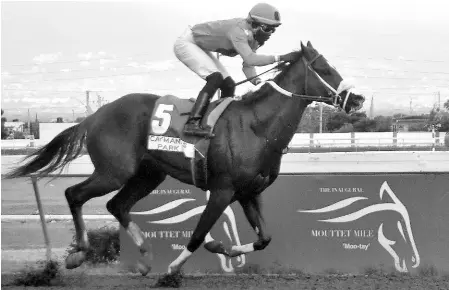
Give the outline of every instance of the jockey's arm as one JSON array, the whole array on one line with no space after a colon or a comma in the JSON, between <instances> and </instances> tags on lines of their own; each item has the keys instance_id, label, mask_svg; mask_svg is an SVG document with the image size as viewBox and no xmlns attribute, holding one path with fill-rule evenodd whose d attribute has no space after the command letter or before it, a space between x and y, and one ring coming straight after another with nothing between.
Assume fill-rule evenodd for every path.
<instances>
[{"instance_id":1,"label":"jockey's arm","mask_svg":"<svg viewBox=\"0 0 449 290\"><path fill-rule=\"evenodd\" d=\"M272 64L277 61L279 61L279 57L272 55L268 55L258 54L252 50L248 43L248 34L241 28L237 27L229 33L229 37L236 51L239 53L247 67L262 66ZM252 71L255 73L255 70ZM244 69L245 75L246 73Z\"/></svg>"},{"instance_id":2,"label":"jockey's arm","mask_svg":"<svg viewBox=\"0 0 449 290\"><path fill-rule=\"evenodd\" d=\"M256 76L257 74L257 73L254 66L250 66L243 62L243 65L242 70L247 78L248 79L249 79ZM258 82L260 82L260 80L259 78L255 78L250 81L252 84L257 85Z\"/></svg>"}]
</instances>

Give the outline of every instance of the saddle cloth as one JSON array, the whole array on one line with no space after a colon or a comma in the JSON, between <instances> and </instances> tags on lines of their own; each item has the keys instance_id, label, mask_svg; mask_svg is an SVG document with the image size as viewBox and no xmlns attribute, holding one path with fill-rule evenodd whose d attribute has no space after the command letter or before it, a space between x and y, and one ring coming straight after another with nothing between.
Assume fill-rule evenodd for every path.
<instances>
[{"instance_id":1,"label":"saddle cloth","mask_svg":"<svg viewBox=\"0 0 449 290\"><path fill-rule=\"evenodd\" d=\"M191 160L192 180L196 186L202 187L207 185L207 153L209 148L210 140L206 138L197 136L184 135L182 131L195 101L194 99L182 99L172 95L166 95L158 99L155 104L150 120L147 150L158 150L182 153ZM228 106L235 99L231 98L225 98L213 102L209 105L202 121L202 127L210 126L212 132L217 121Z\"/></svg>"}]
</instances>

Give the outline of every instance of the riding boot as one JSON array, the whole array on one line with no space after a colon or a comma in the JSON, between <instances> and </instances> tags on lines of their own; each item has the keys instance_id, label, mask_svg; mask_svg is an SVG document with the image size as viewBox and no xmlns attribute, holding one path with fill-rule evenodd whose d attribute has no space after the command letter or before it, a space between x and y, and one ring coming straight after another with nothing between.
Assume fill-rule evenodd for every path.
<instances>
[{"instance_id":1,"label":"riding boot","mask_svg":"<svg viewBox=\"0 0 449 290\"><path fill-rule=\"evenodd\" d=\"M206 137L210 138L214 136L209 128L202 128L201 124L200 124L210 102L211 96L206 92L200 92L200 93L194 105L190 114L189 118L184 127L183 133L187 135L194 135L202 137Z\"/></svg>"}]
</instances>

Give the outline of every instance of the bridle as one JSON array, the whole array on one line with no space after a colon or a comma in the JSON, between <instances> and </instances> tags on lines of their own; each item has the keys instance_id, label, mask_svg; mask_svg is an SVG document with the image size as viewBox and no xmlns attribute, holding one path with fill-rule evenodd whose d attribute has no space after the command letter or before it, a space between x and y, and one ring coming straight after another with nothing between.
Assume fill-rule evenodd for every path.
<instances>
[{"instance_id":1,"label":"bridle","mask_svg":"<svg viewBox=\"0 0 449 290\"><path fill-rule=\"evenodd\" d=\"M286 96L293 97L298 97L307 100L311 101L324 102L331 102L334 107L338 107L342 100L341 93L347 91L343 101L342 109L344 110L346 106L351 90L354 86L350 84L343 79L336 90L331 86L316 72L312 66L313 63L323 55L319 54L310 61L308 63L304 56L300 56L306 68L305 73L305 89L304 87L305 95L290 92L282 88L272 80L266 81L268 83L275 89L282 94ZM309 71L318 79L320 83L324 85L328 90L328 96L312 96L308 94L308 83Z\"/></svg>"},{"instance_id":2,"label":"bridle","mask_svg":"<svg viewBox=\"0 0 449 290\"><path fill-rule=\"evenodd\" d=\"M312 65L318 59L323 56L321 54L317 54L313 59L308 62L302 54L301 59L305 66L305 83L304 94L299 94L290 92L282 88L272 80L270 80L260 83L263 85L266 83L270 84L275 90L284 95L290 97L298 97L309 101L326 102L330 102L334 107L338 107L338 106L342 101L342 97L339 95L346 90L346 94L343 101L342 109L344 110L346 106L352 88L355 86L344 80L342 80L336 90L325 81L314 69ZM308 83L309 71L318 79L320 83L324 85L328 90L328 96L312 96L308 94ZM282 66L286 65L286 63L281 63L276 66L254 77L238 83L236 85L243 83L270 71L278 68Z\"/></svg>"}]
</instances>

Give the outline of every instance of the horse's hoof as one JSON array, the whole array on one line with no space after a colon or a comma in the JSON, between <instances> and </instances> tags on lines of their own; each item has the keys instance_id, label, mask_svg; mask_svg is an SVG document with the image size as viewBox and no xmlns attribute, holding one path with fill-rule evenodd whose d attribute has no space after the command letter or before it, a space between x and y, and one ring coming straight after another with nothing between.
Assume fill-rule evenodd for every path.
<instances>
[{"instance_id":1,"label":"horse's hoof","mask_svg":"<svg viewBox=\"0 0 449 290\"><path fill-rule=\"evenodd\" d=\"M227 257L229 254L227 250L222 242L218 242L214 240L204 244L204 248L209 251L213 253L217 253L226 255Z\"/></svg>"},{"instance_id":2,"label":"horse's hoof","mask_svg":"<svg viewBox=\"0 0 449 290\"><path fill-rule=\"evenodd\" d=\"M179 275L181 271L182 267L182 264L176 264L173 262L168 266L167 275Z\"/></svg>"},{"instance_id":3,"label":"horse's hoof","mask_svg":"<svg viewBox=\"0 0 449 290\"><path fill-rule=\"evenodd\" d=\"M246 258L245 254L244 254L237 256L236 261L237 259L237 263L238 263L236 267L240 268L244 266L246 262Z\"/></svg>"},{"instance_id":4,"label":"horse's hoof","mask_svg":"<svg viewBox=\"0 0 449 290\"><path fill-rule=\"evenodd\" d=\"M86 259L86 252L82 251L77 251L79 252L72 253L67 256L66 261L66 269L73 269L78 267L81 266Z\"/></svg>"},{"instance_id":5,"label":"horse's hoof","mask_svg":"<svg viewBox=\"0 0 449 290\"><path fill-rule=\"evenodd\" d=\"M139 272L140 272L142 276L146 276L151 270L152 268L149 263L145 258L141 257L137 262L137 268Z\"/></svg>"},{"instance_id":6,"label":"horse's hoof","mask_svg":"<svg viewBox=\"0 0 449 290\"><path fill-rule=\"evenodd\" d=\"M171 265L168 266L167 275L172 275L178 272L179 271L179 267Z\"/></svg>"}]
</instances>

